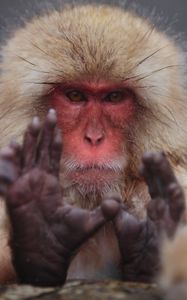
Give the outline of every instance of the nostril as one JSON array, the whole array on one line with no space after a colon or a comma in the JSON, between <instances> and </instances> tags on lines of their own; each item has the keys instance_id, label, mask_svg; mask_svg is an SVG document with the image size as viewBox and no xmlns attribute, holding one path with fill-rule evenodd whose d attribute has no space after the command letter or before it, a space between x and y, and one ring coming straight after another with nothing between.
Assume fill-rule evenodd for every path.
<instances>
[{"instance_id":1,"label":"nostril","mask_svg":"<svg viewBox=\"0 0 187 300\"><path fill-rule=\"evenodd\" d=\"M91 145L95 146L101 144L104 140L104 134L98 135L100 136L96 135L91 135L93 136L86 134L85 137L85 141Z\"/></svg>"},{"instance_id":2,"label":"nostril","mask_svg":"<svg viewBox=\"0 0 187 300\"><path fill-rule=\"evenodd\" d=\"M97 146L99 144L104 140L104 136L99 137L96 141Z\"/></svg>"},{"instance_id":3,"label":"nostril","mask_svg":"<svg viewBox=\"0 0 187 300\"><path fill-rule=\"evenodd\" d=\"M85 135L85 140L90 144L92 144L92 141L90 137L86 136Z\"/></svg>"}]
</instances>

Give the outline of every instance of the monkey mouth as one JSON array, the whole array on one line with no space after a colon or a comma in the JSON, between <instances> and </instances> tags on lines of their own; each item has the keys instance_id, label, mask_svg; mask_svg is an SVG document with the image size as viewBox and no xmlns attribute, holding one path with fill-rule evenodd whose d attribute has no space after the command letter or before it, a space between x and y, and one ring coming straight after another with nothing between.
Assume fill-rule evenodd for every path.
<instances>
[{"instance_id":1,"label":"monkey mouth","mask_svg":"<svg viewBox=\"0 0 187 300\"><path fill-rule=\"evenodd\" d=\"M98 176L98 174L103 174L118 173L117 170L115 170L112 168L102 166L98 166L96 165L94 166L86 166L82 168L81 166L81 168L77 168L73 173L78 173L84 175L93 174L94 176L94 174Z\"/></svg>"},{"instance_id":2,"label":"monkey mouth","mask_svg":"<svg viewBox=\"0 0 187 300\"><path fill-rule=\"evenodd\" d=\"M88 165L84 166L80 166L75 169L76 172L96 172L100 171L103 172L101 171L106 172L113 171L113 172L118 170L117 169L117 168L114 170L114 167L110 166L96 165Z\"/></svg>"},{"instance_id":3,"label":"monkey mouth","mask_svg":"<svg viewBox=\"0 0 187 300\"><path fill-rule=\"evenodd\" d=\"M67 160L62 162L62 169L64 169L66 173L66 174L71 173L82 173L84 174L92 172L93 173L101 172L105 173L109 172L116 173L121 173L124 169L125 163L120 160L106 161L108 162L100 163L77 163L76 160Z\"/></svg>"},{"instance_id":4,"label":"monkey mouth","mask_svg":"<svg viewBox=\"0 0 187 300\"><path fill-rule=\"evenodd\" d=\"M72 172L69 172L70 177L77 177L80 179L86 177L85 180L88 181L93 180L100 179L100 180L105 177L114 176L115 174L119 174L119 170L115 169L111 167L111 168L105 166L101 166L97 165L91 166L87 165L87 166L77 168L73 170L70 171Z\"/></svg>"},{"instance_id":5,"label":"monkey mouth","mask_svg":"<svg viewBox=\"0 0 187 300\"><path fill-rule=\"evenodd\" d=\"M72 184L84 186L88 188L90 186L95 186L95 188L100 190L103 186L107 185L111 185L114 181L118 181L121 176L123 170L122 165L118 163L113 161L112 163L102 163L98 164L94 163L90 164L74 164L69 162L65 164L65 176Z\"/></svg>"},{"instance_id":6,"label":"monkey mouth","mask_svg":"<svg viewBox=\"0 0 187 300\"><path fill-rule=\"evenodd\" d=\"M61 164L61 169L63 174L63 178L65 178L69 184L71 183L72 185L85 187L83 189L90 190L101 190L107 186L117 185L121 180L126 163L123 157L123 160L119 158L102 162L79 162L74 159L68 159L61 161L62 165Z\"/></svg>"}]
</instances>

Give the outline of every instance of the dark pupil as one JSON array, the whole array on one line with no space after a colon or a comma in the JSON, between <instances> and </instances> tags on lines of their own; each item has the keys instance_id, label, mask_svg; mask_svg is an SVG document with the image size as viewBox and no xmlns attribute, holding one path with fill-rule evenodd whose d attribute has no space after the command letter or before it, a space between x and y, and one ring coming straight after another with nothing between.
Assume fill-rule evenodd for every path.
<instances>
[{"instance_id":1,"label":"dark pupil","mask_svg":"<svg viewBox=\"0 0 187 300\"><path fill-rule=\"evenodd\" d=\"M118 97L118 93L112 93L111 97L114 99Z\"/></svg>"},{"instance_id":2,"label":"dark pupil","mask_svg":"<svg viewBox=\"0 0 187 300\"><path fill-rule=\"evenodd\" d=\"M110 100L113 101L119 101L121 98L121 93L115 92L113 94L112 92L109 96Z\"/></svg>"},{"instance_id":3,"label":"dark pupil","mask_svg":"<svg viewBox=\"0 0 187 300\"><path fill-rule=\"evenodd\" d=\"M83 98L81 93L76 91L73 91L69 93L68 96L70 99L71 100L76 102L77 101L81 101Z\"/></svg>"}]
</instances>

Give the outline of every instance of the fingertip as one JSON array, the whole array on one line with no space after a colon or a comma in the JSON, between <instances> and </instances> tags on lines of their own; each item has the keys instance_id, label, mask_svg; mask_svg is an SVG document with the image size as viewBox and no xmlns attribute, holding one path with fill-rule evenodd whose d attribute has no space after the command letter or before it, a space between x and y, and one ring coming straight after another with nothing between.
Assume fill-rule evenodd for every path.
<instances>
[{"instance_id":1,"label":"fingertip","mask_svg":"<svg viewBox=\"0 0 187 300\"><path fill-rule=\"evenodd\" d=\"M162 162L164 158L165 161L165 155L164 157L163 152L156 152L153 158L153 162L156 164L158 164Z\"/></svg>"},{"instance_id":2,"label":"fingertip","mask_svg":"<svg viewBox=\"0 0 187 300\"><path fill-rule=\"evenodd\" d=\"M156 166L159 164L160 164L164 161L168 161L167 160L165 153L162 151L157 152L149 151L147 152L145 152L142 157L142 161L144 165L149 166L155 167Z\"/></svg>"},{"instance_id":3,"label":"fingertip","mask_svg":"<svg viewBox=\"0 0 187 300\"><path fill-rule=\"evenodd\" d=\"M151 162L155 153L150 151L148 151L144 153L142 157L142 162L145 163L145 164L150 162L150 160Z\"/></svg>"},{"instance_id":4,"label":"fingertip","mask_svg":"<svg viewBox=\"0 0 187 300\"><path fill-rule=\"evenodd\" d=\"M36 117L33 117L32 124L35 126L39 126L40 122L40 120L38 116L34 116Z\"/></svg>"},{"instance_id":5,"label":"fingertip","mask_svg":"<svg viewBox=\"0 0 187 300\"><path fill-rule=\"evenodd\" d=\"M50 108L48 112L48 115L55 115L56 117L56 110L54 108Z\"/></svg>"},{"instance_id":6,"label":"fingertip","mask_svg":"<svg viewBox=\"0 0 187 300\"><path fill-rule=\"evenodd\" d=\"M57 117L55 109L51 109L53 108L49 109L47 116L47 121L48 125L52 126L53 127L56 125L57 121Z\"/></svg>"},{"instance_id":7,"label":"fingertip","mask_svg":"<svg viewBox=\"0 0 187 300\"><path fill-rule=\"evenodd\" d=\"M111 199L104 200L101 206L102 211L104 215L107 219L111 219L115 217L119 211L120 210L120 206L121 200L119 198L113 199L115 198Z\"/></svg>"},{"instance_id":8,"label":"fingertip","mask_svg":"<svg viewBox=\"0 0 187 300\"><path fill-rule=\"evenodd\" d=\"M14 149L13 149L9 146L7 146L3 148L0 150L0 157L5 158L10 158L14 156Z\"/></svg>"},{"instance_id":9,"label":"fingertip","mask_svg":"<svg viewBox=\"0 0 187 300\"><path fill-rule=\"evenodd\" d=\"M30 129L33 135L34 134L38 134L41 128L41 124L40 120L38 116L35 116L32 120L31 124L30 125Z\"/></svg>"}]
</instances>

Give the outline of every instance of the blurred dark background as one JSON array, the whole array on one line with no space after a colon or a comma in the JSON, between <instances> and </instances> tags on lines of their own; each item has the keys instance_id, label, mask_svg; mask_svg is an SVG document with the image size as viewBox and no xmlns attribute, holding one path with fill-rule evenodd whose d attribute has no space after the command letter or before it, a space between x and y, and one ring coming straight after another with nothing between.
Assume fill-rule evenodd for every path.
<instances>
[{"instance_id":1,"label":"blurred dark background","mask_svg":"<svg viewBox=\"0 0 187 300\"><path fill-rule=\"evenodd\" d=\"M176 33L179 32L185 35L187 34L187 0L126 0L117 1L97 0L94 2L109 2L116 3L120 2L122 3L126 2L126 6L132 6L137 5L139 10L145 14L146 16L153 15L153 11L157 17L156 19L166 27L171 27ZM57 7L59 3L66 3L69 1L67 0L7 0L0 0L0 39L9 31L17 24L21 23L21 19L26 18L30 18L34 14L39 11L46 8L46 6L52 6L57 5ZM79 1L74 0L74 3L79 2ZM87 2L91 2L91 1L88 0ZM84 0L81 2L86 2Z\"/></svg>"}]
</instances>

